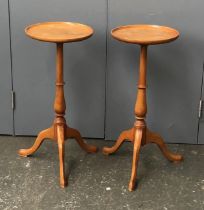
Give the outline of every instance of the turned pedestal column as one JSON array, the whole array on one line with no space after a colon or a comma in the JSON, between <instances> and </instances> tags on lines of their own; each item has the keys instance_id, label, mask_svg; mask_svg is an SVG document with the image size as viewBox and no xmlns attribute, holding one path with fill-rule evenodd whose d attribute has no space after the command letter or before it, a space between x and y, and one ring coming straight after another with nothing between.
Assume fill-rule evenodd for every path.
<instances>
[{"instance_id":1,"label":"turned pedestal column","mask_svg":"<svg viewBox=\"0 0 204 210\"><path fill-rule=\"evenodd\" d=\"M152 45L166 43L174 40L178 38L179 34L177 30L167 27L163 26L147 25L130 25L126 26L122 26L112 30L112 36L117 40L129 43L135 44L139 44L141 48L140 55L140 62L139 75L137 97L135 107L135 122L133 128L126 130L121 133L114 146L110 148L106 147L103 148L103 154L111 154L118 150L121 145L125 140L130 140L133 144L133 148L132 171L131 176L129 184L129 190L132 191L135 186L136 177L137 173L137 165L141 146L143 146L149 143L154 143L158 145L163 154L168 160L173 161L179 161L183 159L181 155L171 153L167 148L161 136L148 130L145 121L147 111L146 96L146 80L147 58L147 49L148 45Z\"/></svg>"},{"instance_id":2,"label":"turned pedestal column","mask_svg":"<svg viewBox=\"0 0 204 210\"><path fill-rule=\"evenodd\" d=\"M80 41L88 38L93 35L93 30L91 27L77 23L63 22L48 22L46 23L41 23L29 26L25 30L26 34L30 37L37 40L48 42L52 42L56 43L57 48L56 65L56 89L54 105L55 117L53 124L50 128L44 130L39 133L35 142L31 148L27 149L22 149L18 151L19 155L25 157L30 155L34 153L40 146L44 139L49 139L54 140L58 145L59 154L60 170L60 186L65 187L67 183L65 178L64 159L64 143L66 139L70 138L74 138L78 143L82 149L89 153L94 153L98 150L95 146L89 145L84 142L79 132L75 129L68 126L64 117L66 108L66 105L64 95L63 65L63 43L70 42Z\"/></svg>"}]
</instances>

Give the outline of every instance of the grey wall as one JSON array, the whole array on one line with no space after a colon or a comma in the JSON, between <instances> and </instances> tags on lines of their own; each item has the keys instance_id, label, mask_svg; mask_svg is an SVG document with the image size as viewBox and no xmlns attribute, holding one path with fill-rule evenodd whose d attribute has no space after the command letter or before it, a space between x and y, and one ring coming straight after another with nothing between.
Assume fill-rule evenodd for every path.
<instances>
[{"instance_id":1,"label":"grey wall","mask_svg":"<svg viewBox=\"0 0 204 210\"><path fill-rule=\"evenodd\" d=\"M119 25L130 24L156 24L165 25L177 28L181 34L180 39L172 43L164 45L160 45L149 47L148 63L148 124L151 129L158 132L164 137L167 142L197 143L198 115L198 109L203 65L204 45L203 36L204 38L204 27L201 27L200 22L203 17L203 9L204 3L202 0L192 1L175 0L171 1L165 0L156 0L150 1L136 0L111 0L109 3L109 21L109 31L113 28ZM106 124L106 139L116 139L120 132L125 129L132 127L134 120L134 107L136 95L137 75L138 71L139 47L122 43L112 39L110 35L108 37L108 59Z\"/></svg>"},{"instance_id":2,"label":"grey wall","mask_svg":"<svg viewBox=\"0 0 204 210\"><path fill-rule=\"evenodd\" d=\"M204 143L204 120L198 120L198 107L201 94L201 83L203 67L204 43L204 28L201 23L204 18L203 11L204 4L202 0L192 1L174 0L170 1L162 0L143 1L139 0L88 0L84 1L76 0L0 0L0 41L1 45L0 52L1 73L0 82L0 134L13 134L13 122L16 135L34 135L51 124L54 116L53 110L55 71L55 44L45 43L29 39L24 33L24 28L33 23L44 21L71 21L80 22L91 25L95 30L94 36L88 40L79 43L65 44L65 96L67 100L67 118L69 125L78 128L84 137L90 137L110 139L116 139L121 131L132 126L134 121L134 109L138 72L139 47L113 40L110 35L110 30L118 25L144 23L166 25L177 28L181 33L181 37L176 41L169 44L150 47L148 57L148 111L147 120L150 128L162 134L167 142L194 143ZM11 106L11 97L12 83L16 96L16 106L13 114ZM10 13L11 26L9 34L9 17ZM11 39L11 55L10 52L10 37ZM10 7L8 10L8 2L10 2Z\"/></svg>"},{"instance_id":3,"label":"grey wall","mask_svg":"<svg viewBox=\"0 0 204 210\"><path fill-rule=\"evenodd\" d=\"M9 26L8 5L8 1L6 0L1 0L0 3L0 74L1 72L0 79L0 96L1 100L0 105L0 133L3 134L13 134L13 116L11 104L11 93L12 87L11 68L10 49L9 30Z\"/></svg>"},{"instance_id":4,"label":"grey wall","mask_svg":"<svg viewBox=\"0 0 204 210\"><path fill-rule=\"evenodd\" d=\"M64 55L65 89L65 95L67 102L67 120L69 125L80 130L83 136L102 138L104 137L105 97L105 76L106 54L106 18L107 14L106 5L106 0L88 0L84 1L76 0L48 0L44 1L38 0L18 0L20 1L10 0L11 12L11 28L12 32L11 37L12 43L14 87L16 94L15 126L15 134L34 135L41 130L49 126L52 122L54 116L53 109L55 77L55 44L39 42L35 40L32 40L25 36L24 29L27 25L44 21L69 21L85 23L93 27L95 31L95 35L88 40L77 43L65 44Z\"/></svg>"}]
</instances>

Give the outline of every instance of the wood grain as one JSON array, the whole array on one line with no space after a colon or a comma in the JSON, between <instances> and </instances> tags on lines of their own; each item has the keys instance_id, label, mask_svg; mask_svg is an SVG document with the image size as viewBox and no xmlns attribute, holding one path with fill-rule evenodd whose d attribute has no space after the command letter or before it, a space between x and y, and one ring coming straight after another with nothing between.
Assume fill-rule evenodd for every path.
<instances>
[{"instance_id":1,"label":"wood grain","mask_svg":"<svg viewBox=\"0 0 204 210\"><path fill-rule=\"evenodd\" d=\"M92 28L89 26L82 24L78 23L66 22L46 22L42 23L39 23L28 26L25 30L25 32L29 37L42 41L59 43L74 42L83 40L88 38L92 36L94 32Z\"/></svg>"},{"instance_id":2,"label":"wood grain","mask_svg":"<svg viewBox=\"0 0 204 210\"><path fill-rule=\"evenodd\" d=\"M127 25L125 26L121 26L114 29L113 29L111 33L114 38L121 41L129 43L132 43L146 45L150 45L166 43L174 40L178 38L179 36L179 32L175 29L164 26L154 25Z\"/></svg>"}]
</instances>

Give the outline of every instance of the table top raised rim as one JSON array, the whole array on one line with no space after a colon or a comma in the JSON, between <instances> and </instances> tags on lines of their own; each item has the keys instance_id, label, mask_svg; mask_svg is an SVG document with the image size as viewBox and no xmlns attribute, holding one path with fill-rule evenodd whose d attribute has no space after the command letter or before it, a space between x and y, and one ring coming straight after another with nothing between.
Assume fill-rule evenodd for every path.
<instances>
[{"instance_id":1,"label":"table top raised rim","mask_svg":"<svg viewBox=\"0 0 204 210\"><path fill-rule=\"evenodd\" d=\"M180 36L180 33L175 29L167 26L146 24L133 24L131 25L124 25L116 27L111 30L111 35L116 39L123 42L135 44L146 45L154 45L158 44L167 43L172 41L176 39ZM167 39L153 40L140 40L134 39L131 40L124 37L122 38L116 35L115 36L115 32L119 31L119 30L131 28L135 28L136 27L147 27L165 29L175 33L175 35Z\"/></svg>"},{"instance_id":2,"label":"table top raised rim","mask_svg":"<svg viewBox=\"0 0 204 210\"><path fill-rule=\"evenodd\" d=\"M92 27L86 24L75 22L57 21L50 21L46 22L41 22L29 25L24 30L27 36L28 36L33 39L45 42L62 43L75 42L84 40L90 38L94 33L94 31ZM49 25L47 24L73 24L78 25L84 27L85 27L90 30L90 33L88 33L84 35L80 36L76 38L70 39L72 38L63 39L59 39L45 38L45 37L43 38L39 36L34 36L28 32L33 27L45 25Z\"/></svg>"}]
</instances>

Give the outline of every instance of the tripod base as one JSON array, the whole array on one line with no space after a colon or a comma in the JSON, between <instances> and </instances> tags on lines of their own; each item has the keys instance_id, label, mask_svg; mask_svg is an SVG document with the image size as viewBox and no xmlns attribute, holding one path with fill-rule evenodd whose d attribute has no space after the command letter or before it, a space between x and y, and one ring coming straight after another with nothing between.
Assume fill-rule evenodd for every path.
<instances>
[{"instance_id":1,"label":"tripod base","mask_svg":"<svg viewBox=\"0 0 204 210\"><path fill-rule=\"evenodd\" d=\"M121 133L114 146L109 148L110 147L104 147L103 149L103 153L107 155L111 154L117 151L125 140L131 141L133 143L134 147L133 151L132 170L131 176L129 184L129 191L133 191L135 187L135 184L137 172L137 165L139 158L140 147L145 145L149 143L154 143L158 145L161 151L166 158L170 161L175 162L180 161L184 158L181 155L177 154L175 154L169 151L161 136L157 134L152 132L145 127L136 127L138 126L131 128L130 130L126 130Z\"/></svg>"},{"instance_id":2,"label":"tripod base","mask_svg":"<svg viewBox=\"0 0 204 210\"><path fill-rule=\"evenodd\" d=\"M77 129L71 128L67 126L64 119L63 118L59 120L58 119L54 122L53 126L47 129L42 131L38 134L37 138L34 143L33 146L27 149L20 149L17 153L21 156L26 157L33 154L33 153L37 151L37 150L45 139L50 139L56 141L58 145L59 154L60 170L60 185L63 189L67 184L65 177L64 166L64 142L69 138L74 138L82 149L89 153L93 153L97 152L97 147L90 145L86 144L82 138L81 135ZM59 122L62 121L63 119L63 122Z\"/></svg>"}]
</instances>

